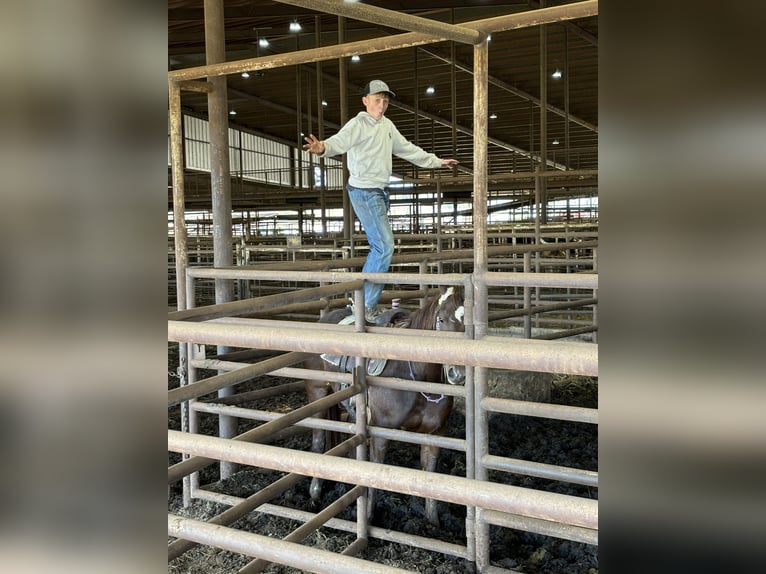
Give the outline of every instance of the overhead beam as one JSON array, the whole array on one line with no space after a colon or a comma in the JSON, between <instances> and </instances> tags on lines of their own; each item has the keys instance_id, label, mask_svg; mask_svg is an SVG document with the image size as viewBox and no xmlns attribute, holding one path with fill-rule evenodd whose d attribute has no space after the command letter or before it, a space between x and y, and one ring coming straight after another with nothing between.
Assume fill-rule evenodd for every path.
<instances>
[{"instance_id":1,"label":"overhead beam","mask_svg":"<svg viewBox=\"0 0 766 574\"><path fill-rule=\"evenodd\" d=\"M487 34L483 31L445 23L371 5L344 2L343 0L276 0L281 3L314 10L376 24L386 25L396 29L422 33L445 39L473 45L483 42L486 38Z\"/></svg>"},{"instance_id":2,"label":"overhead beam","mask_svg":"<svg viewBox=\"0 0 766 574\"><path fill-rule=\"evenodd\" d=\"M417 32L409 32L404 34L297 51L285 54L279 54L182 69L168 72L169 79L177 81L199 79L308 63L396 49L406 48L440 42L448 38ZM488 33L534 26L571 19L598 15L598 0L586 0L582 2L525 12L461 24L465 28L474 28Z\"/></svg>"}]
</instances>

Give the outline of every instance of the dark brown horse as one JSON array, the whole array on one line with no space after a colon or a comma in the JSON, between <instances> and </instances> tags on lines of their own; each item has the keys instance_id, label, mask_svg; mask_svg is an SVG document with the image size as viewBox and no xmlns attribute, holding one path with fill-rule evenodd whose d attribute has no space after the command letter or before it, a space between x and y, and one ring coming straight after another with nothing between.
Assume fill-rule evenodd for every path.
<instances>
[{"instance_id":1,"label":"dark brown horse","mask_svg":"<svg viewBox=\"0 0 766 574\"><path fill-rule=\"evenodd\" d=\"M369 425L421 433L442 435L453 406L453 398L449 396L369 386L367 395L368 417ZM395 309L384 313L377 325L402 328L464 332L463 289L450 287L428 301L424 307L411 312ZM465 379L465 367L390 359L386 360L374 359L367 363L367 374L430 382L447 382L451 384L462 384ZM332 372L350 371L354 361L345 357L323 355L307 360L306 367ZM306 390L309 401L315 401L337 390L337 384L323 381L306 381ZM440 447L422 445L420 461L423 470L434 471L438 461ZM369 461L380 463L384 462L389 439L377 437L370 440ZM337 323L353 314L350 308L336 310L323 317L320 322ZM313 430L312 451L321 453L326 449L326 432L319 430ZM426 518L434 525L439 523L435 501L426 499ZM313 479L310 490L312 499L318 500L321 488L321 481ZM368 489L368 516L372 517L374 509L374 489ZM354 418L353 408L346 405L350 420Z\"/></svg>"}]
</instances>

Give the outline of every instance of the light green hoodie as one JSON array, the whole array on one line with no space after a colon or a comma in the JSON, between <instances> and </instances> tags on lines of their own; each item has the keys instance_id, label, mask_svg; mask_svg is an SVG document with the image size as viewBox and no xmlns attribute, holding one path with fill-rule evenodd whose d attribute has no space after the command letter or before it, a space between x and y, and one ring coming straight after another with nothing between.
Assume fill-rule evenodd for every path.
<instances>
[{"instance_id":1,"label":"light green hoodie","mask_svg":"<svg viewBox=\"0 0 766 574\"><path fill-rule=\"evenodd\" d=\"M367 111L362 111L344 125L336 134L324 140L325 153L321 157L330 157L346 153L349 172L349 185L360 188L384 188L388 186L392 170L392 154L423 168L434 169L442 167L442 160L435 155L427 152L405 139L391 121L383 115L378 122Z\"/></svg>"}]
</instances>

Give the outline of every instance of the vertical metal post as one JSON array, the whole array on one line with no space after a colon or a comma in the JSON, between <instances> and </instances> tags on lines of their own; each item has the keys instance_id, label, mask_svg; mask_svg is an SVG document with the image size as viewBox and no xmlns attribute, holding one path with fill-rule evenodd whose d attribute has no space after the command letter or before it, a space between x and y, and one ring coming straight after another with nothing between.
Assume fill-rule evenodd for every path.
<instances>
[{"instance_id":1,"label":"vertical metal post","mask_svg":"<svg viewBox=\"0 0 766 574\"><path fill-rule=\"evenodd\" d=\"M184 426L189 433L198 433L198 420L199 414L192 409L192 405L196 398L182 403L182 415L185 409L187 418L185 425L182 419L182 431ZM191 502L192 495L199 486L199 471L183 478L183 499L184 507L188 507ZM196 306L194 295L194 278L187 275L184 287L186 294L186 308L192 308ZM187 369L188 373L187 378L189 385L197 381L197 368L192 366L190 360L187 363ZM187 343L183 345L186 350L187 357L191 359L198 358L198 353L195 353L195 343ZM187 460L191 456L187 454L182 454L182 460Z\"/></svg>"},{"instance_id":2,"label":"vertical metal post","mask_svg":"<svg viewBox=\"0 0 766 574\"><path fill-rule=\"evenodd\" d=\"M523 306L525 311L524 318L524 337L529 339L532 337L531 332L531 286L523 286ZM525 252L523 255L523 269L524 273L531 273L531 252Z\"/></svg>"},{"instance_id":3,"label":"vertical metal post","mask_svg":"<svg viewBox=\"0 0 766 574\"><path fill-rule=\"evenodd\" d=\"M169 80L169 97L171 164L173 200L174 243L175 257L177 310L186 310L187 299L186 286L186 271L188 262L184 199L185 193L183 167L183 144L182 119L180 97L180 89L177 82ZM188 344L179 343L179 366L177 372L179 376L179 385L183 386L189 384L188 361ZM189 433L189 406L187 401L181 404L181 430ZM191 502L191 485L189 477L184 477L183 484L183 504L186 508ZM187 454L181 458L188 458Z\"/></svg>"},{"instance_id":4,"label":"vertical metal post","mask_svg":"<svg viewBox=\"0 0 766 574\"><path fill-rule=\"evenodd\" d=\"M174 241L176 278L176 287L177 309L182 310L186 308L185 278L188 261L187 250L187 237L185 223L183 161L183 145L180 91L177 81L169 80L169 89L170 132L173 203Z\"/></svg>"},{"instance_id":5,"label":"vertical metal post","mask_svg":"<svg viewBox=\"0 0 766 574\"><path fill-rule=\"evenodd\" d=\"M547 169L547 141L548 137L547 126L547 117L548 113L547 106L547 84L548 80L547 67L547 25L541 24L539 30L540 54L540 161L539 165L543 171ZM547 180L543 178L540 181L539 218L542 223L547 223ZM544 8L546 4L546 0L541 0L540 7Z\"/></svg>"},{"instance_id":6,"label":"vertical metal post","mask_svg":"<svg viewBox=\"0 0 766 574\"><path fill-rule=\"evenodd\" d=\"M419 80L418 65L419 57L418 59L419 48L415 47L413 50L413 64L415 85L415 89L413 98L414 116L414 141L419 143L419 99L421 86ZM414 165L413 177L417 179L419 172L419 168Z\"/></svg>"},{"instance_id":7,"label":"vertical metal post","mask_svg":"<svg viewBox=\"0 0 766 574\"><path fill-rule=\"evenodd\" d=\"M473 145L474 157L473 246L475 282L473 286L474 296L474 339L481 339L486 335L488 328L488 303L487 288L484 277L488 269L487 201L488 193L487 179L488 103L488 44L486 40L480 44L474 46L474 136ZM475 443L474 450L476 479L487 480L487 471L480 461L488 451L488 430L486 417L482 411L481 399L488 394L487 367L475 367L474 372L474 421ZM476 511L475 535L476 541L476 563L479 572L484 571L489 564L489 525L481 519L481 512Z\"/></svg>"},{"instance_id":8,"label":"vertical metal post","mask_svg":"<svg viewBox=\"0 0 766 574\"><path fill-rule=\"evenodd\" d=\"M341 191L343 203L343 227L344 239L350 241L353 234L354 226L354 219L346 188L348 170L346 153L342 155L343 190ZM339 82L340 104L340 117L341 125L345 125L348 120L348 99L347 88L348 82L347 59L343 57L339 59ZM338 45L345 42L346 21L345 17L338 16Z\"/></svg>"},{"instance_id":9,"label":"vertical metal post","mask_svg":"<svg viewBox=\"0 0 766 574\"><path fill-rule=\"evenodd\" d=\"M227 81L225 75L209 78L213 88L208 95L212 203L213 215L214 267L228 267L232 265L232 240L231 187L228 136L228 118ZM224 10L222 0L204 0L206 59L207 65L225 62ZM216 304L233 301L233 281L215 279L215 296ZM229 416L219 416L219 433L222 438L233 438L237 433L237 420ZM235 472L237 465L223 460L220 465L221 479L226 478ZM222 397L233 393L233 389L221 389L218 394ZM228 347L218 347L219 354L228 352Z\"/></svg>"},{"instance_id":10,"label":"vertical metal post","mask_svg":"<svg viewBox=\"0 0 766 574\"><path fill-rule=\"evenodd\" d=\"M570 111L569 108L570 104L568 56L568 42L569 28L564 26L564 107L564 142L565 148L564 163L567 170L571 169L570 164L570 146L569 115Z\"/></svg>"},{"instance_id":11,"label":"vertical metal post","mask_svg":"<svg viewBox=\"0 0 766 574\"><path fill-rule=\"evenodd\" d=\"M320 140L324 139L324 109L323 104L324 98L322 61L316 61L317 95L316 101L317 109L317 136ZM325 158L319 158L318 162L321 175L319 193L321 217L322 234L326 236L327 232L326 189L327 188L326 181ZM315 15L315 39L317 48L321 46L321 16Z\"/></svg>"},{"instance_id":12,"label":"vertical metal post","mask_svg":"<svg viewBox=\"0 0 766 574\"><path fill-rule=\"evenodd\" d=\"M365 440L356 447L356 459L364 461L368 460L367 440L369 439L367 427L367 393L366 370L366 357L355 357L355 364L353 373L354 381L362 386L362 391L353 397L356 411L355 433L365 437ZM357 540L367 540L369 532L368 510L369 498L367 488L365 493L357 499ZM365 304L364 297L364 288L355 291L355 331L361 333L365 332L366 321L364 315Z\"/></svg>"},{"instance_id":13,"label":"vertical metal post","mask_svg":"<svg viewBox=\"0 0 766 574\"><path fill-rule=\"evenodd\" d=\"M476 475L476 454L475 431L477 427L476 418L475 389L475 368L471 366L465 366L465 404L466 478L474 479ZM474 288L473 275L467 274L464 280L464 292L465 296L464 305L464 319L465 331L464 335L466 339L473 339L475 335L474 330ZM467 559L471 561L476 561L476 537L475 533L476 521L476 508L470 505L466 510L466 531Z\"/></svg>"}]
</instances>

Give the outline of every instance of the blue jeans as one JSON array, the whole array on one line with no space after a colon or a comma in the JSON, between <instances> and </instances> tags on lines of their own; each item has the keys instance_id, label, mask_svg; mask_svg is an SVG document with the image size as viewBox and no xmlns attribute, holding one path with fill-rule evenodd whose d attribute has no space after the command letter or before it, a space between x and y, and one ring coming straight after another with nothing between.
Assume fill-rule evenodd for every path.
<instances>
[{"instance_id":1,"label":"blue jeans","mask_svg":"<svg viewBox=\"0 0 766 574\"><path fill-rule=\"evenodd\" d=\"M349 197L355 212L367 236L370 250L362 270L363 272L378 273L388 271L394 249L394 238L388 215L390 205L388 191L381 189L368 189L356 188L349 185L348 189ZM365 282L365 306L370 309L376 305L384 288L384 284Z\"/></svg>"}]
</instances>

